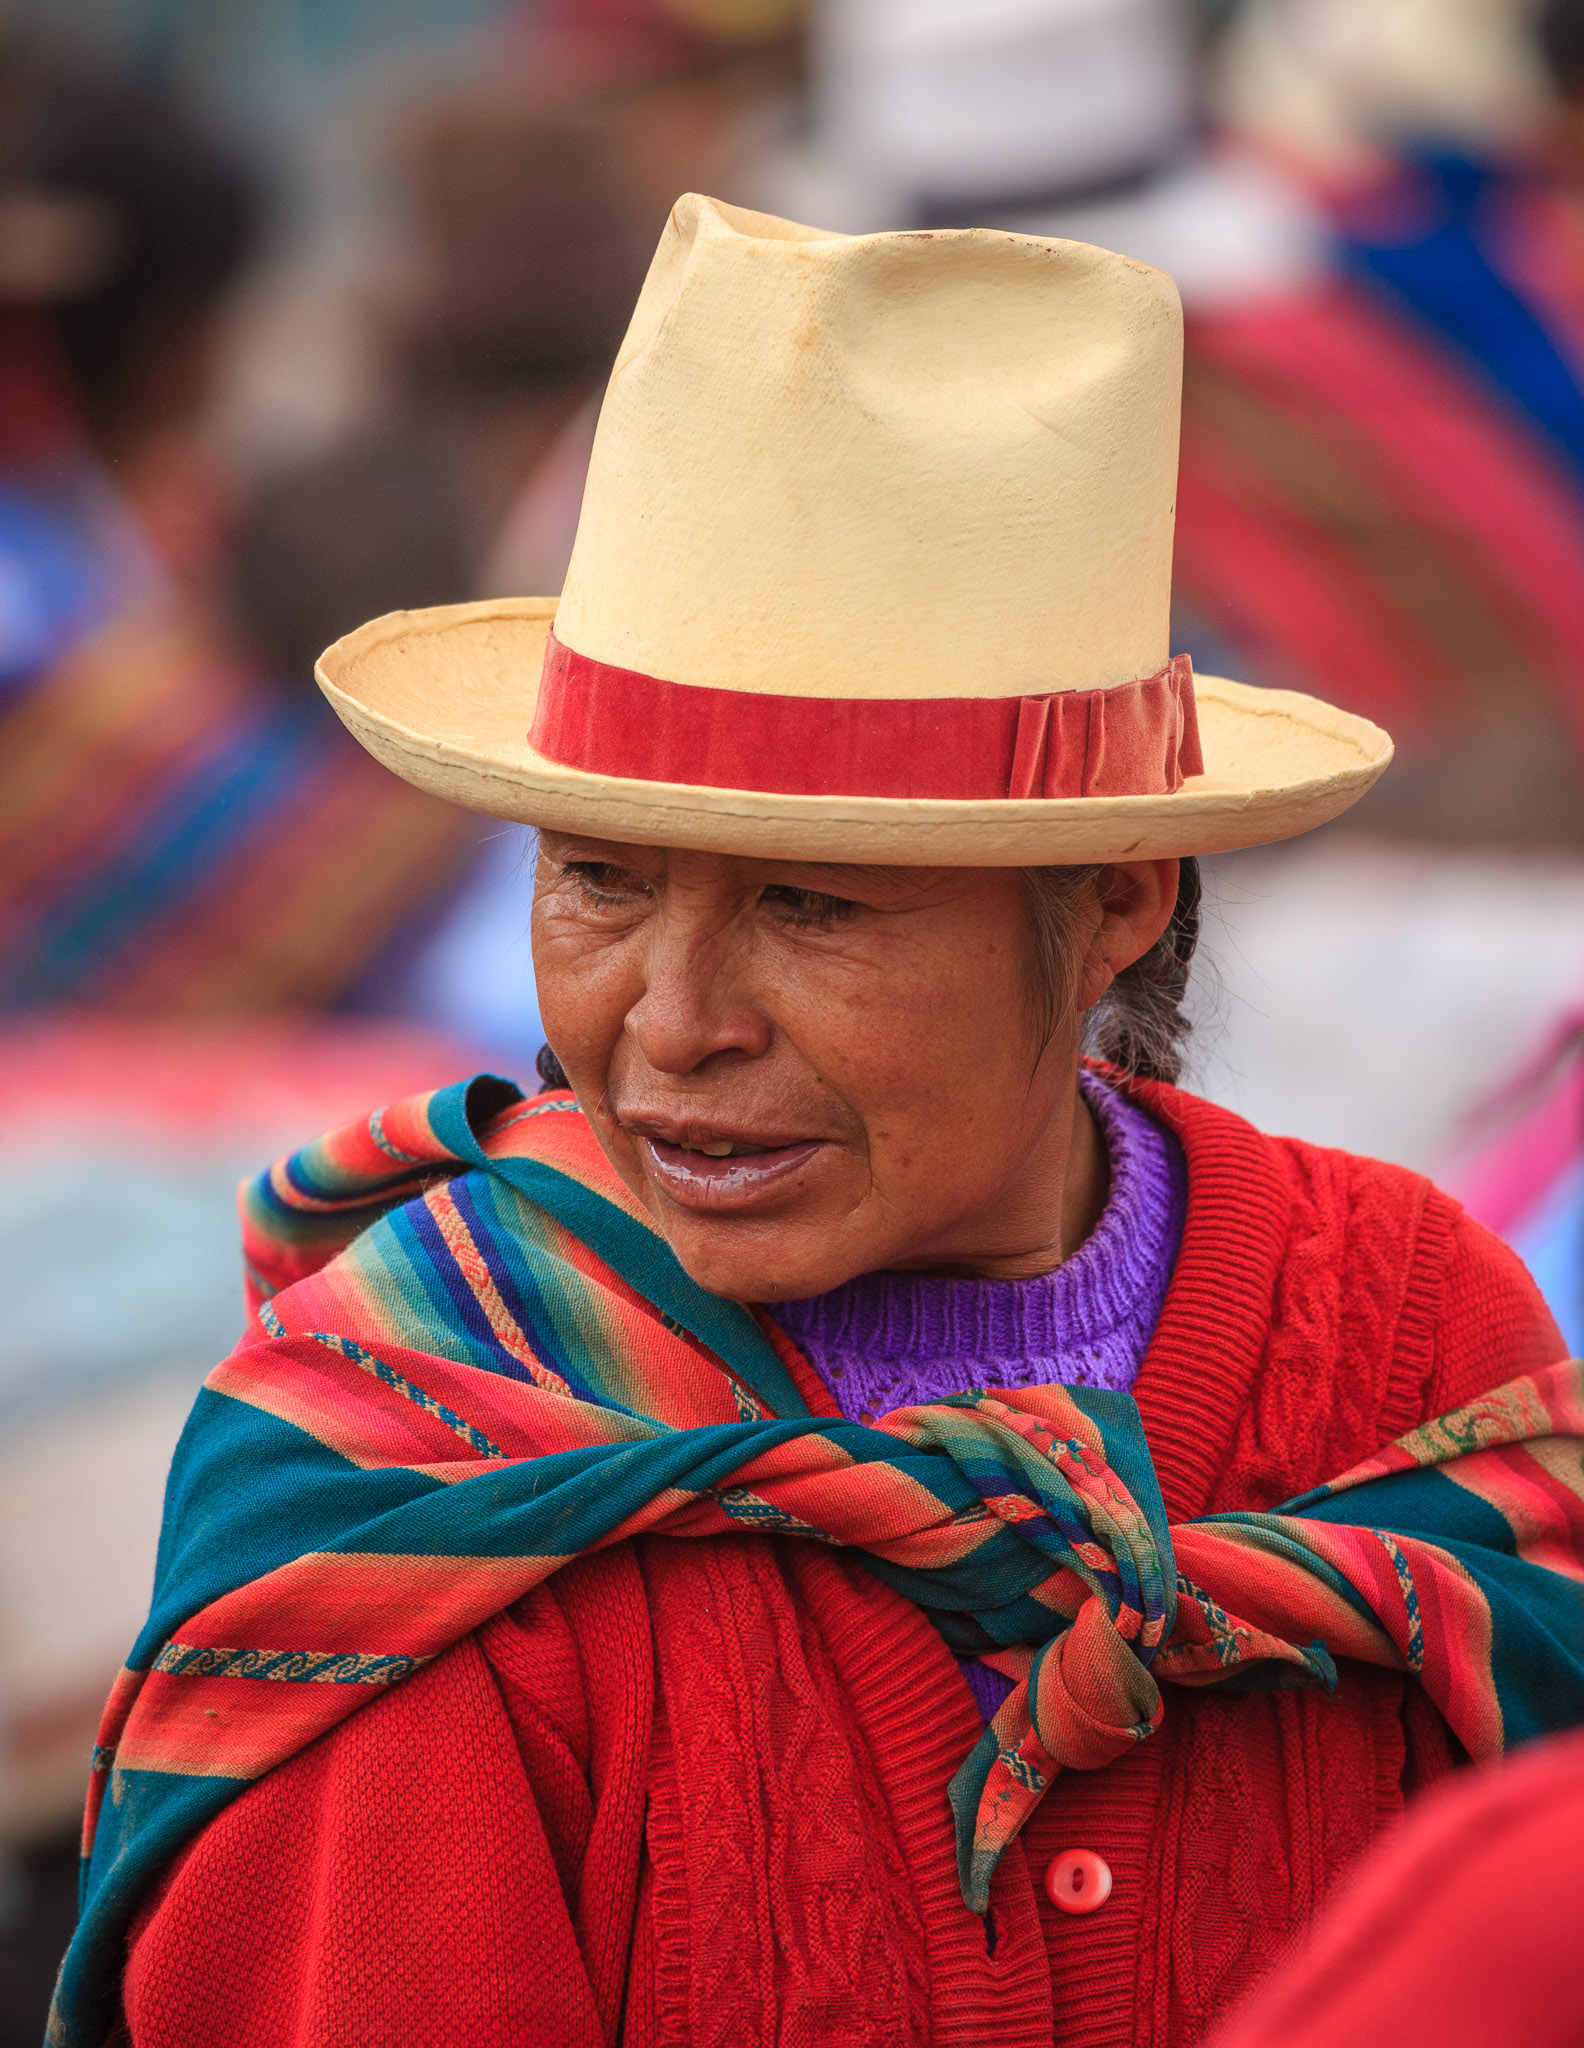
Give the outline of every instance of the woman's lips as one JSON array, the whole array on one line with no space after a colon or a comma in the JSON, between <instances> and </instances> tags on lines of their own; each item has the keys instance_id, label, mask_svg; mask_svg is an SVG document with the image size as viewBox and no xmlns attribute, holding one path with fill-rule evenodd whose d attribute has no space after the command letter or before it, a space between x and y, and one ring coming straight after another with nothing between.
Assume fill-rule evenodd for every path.
<instances>
[{"instance_id":1,"label":"woman's lips","mask_svg":"<svg viewBox=\"0 0 1584 2048\"><path fill-rule=\"evenodd\" d=\"M749 1206L808 1164L822 1147L822 1141L812 1140L769 1147L763 1150L719 1157L644 1134L638 1140L656 1183L677 1203L691 1208L720 1210Z\"/></svg>"}]
</instances>

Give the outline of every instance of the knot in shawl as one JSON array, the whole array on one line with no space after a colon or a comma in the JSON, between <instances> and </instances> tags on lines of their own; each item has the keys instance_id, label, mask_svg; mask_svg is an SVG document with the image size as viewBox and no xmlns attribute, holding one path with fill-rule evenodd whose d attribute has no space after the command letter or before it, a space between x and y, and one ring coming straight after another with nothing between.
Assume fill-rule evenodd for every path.
<instances>
[{"instance_id":1,"label":"knot in shawl","mask_svg":"<svg viewBox=\"0 0 1584 2048\"><path fill-rule=\"evenodd\" d=\"M1061 1768L1101 1768L1161 1725L1163 1686L1328 1686L1340 1655L1415 1674L1472 1756L1584 1717L1584 1368L1570 1361L1508 1384L1273 1512L1217 1515L1169 1528L1137 1409L1129 1396L1065 1386L963 1393L861 1425L810 1414L779 1354L750 1312L696 1288L612 1172L569 1095L534 1099L487 1078L397 1105L279 1164L243 1193L244 1228L258 1323L202 1391L173 1465L152 1615L107 1705L90 1793L84 1917L63 1971L51 2038L72 2048L102 2041L130 1915L176 1849L249 1784L511 1604L572 1558L641 1533L688 1539L746 1531L850 1547L879 1578L925 1609L954 1650L983 1656L1016 1684L949 1785L964 1905L982 1914L995 1863Z\"/></svg>"}]
</instances>

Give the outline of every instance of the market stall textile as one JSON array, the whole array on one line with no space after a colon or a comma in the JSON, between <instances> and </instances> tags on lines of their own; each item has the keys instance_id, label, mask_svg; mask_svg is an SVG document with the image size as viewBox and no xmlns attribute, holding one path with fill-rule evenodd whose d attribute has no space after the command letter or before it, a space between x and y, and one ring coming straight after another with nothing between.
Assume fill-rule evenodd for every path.
<instances>
[{"instance_id":1,"label":"market stall textile","mask_svg":"<svg viewBox=\"0 0 1584 2048\"><path fill-rule=\"evenodd\" d=\"M64 1005L198 1019L334 1006L362 994L434 921L477 853L484 831L477 822L396 782L369 761L322 706L308 676L272 680L229 649L203 604L164 571L133 513L89 448L57 367L29 325L0 318L0 1012Z\"/></svg>"},{"instance_id":2,"label":"market stall textile","mask_svg":"<svg viewBox=\"0 0 1584 2048\"><path fill-rule=\"evenodd\" d=\"M1379 825L1427 826L1451 840L1580 838L1584 822L1584 493L1544 440L1440 343L1349 282L1190 313L1186 326L1182 442L1173 584L1177 634L1199 667L1313 692L1381 722L1399 749L1392 777L1365 809Z\"/></svg>"}]
</instances>

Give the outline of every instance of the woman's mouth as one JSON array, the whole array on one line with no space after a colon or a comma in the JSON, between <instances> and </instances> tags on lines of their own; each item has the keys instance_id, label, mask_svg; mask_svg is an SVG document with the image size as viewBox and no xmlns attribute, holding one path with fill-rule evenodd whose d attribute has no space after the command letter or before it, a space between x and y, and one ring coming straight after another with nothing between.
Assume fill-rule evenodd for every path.
<instances>
[{"instance_id":1,"label":"woman's mouth","mask_svg":"<svg viewBox=\"0 0 1584 2048\"><path fill-rule=\"evenodd\" d=\"M689 1208L722 1210L749 1206L808 1164L823 1145L819 1140L759 1143L723 1138L698 1138L686 1145L646 1134L635 1134L656 1184L673 1200Z\"/></svg>"}]
</instances>

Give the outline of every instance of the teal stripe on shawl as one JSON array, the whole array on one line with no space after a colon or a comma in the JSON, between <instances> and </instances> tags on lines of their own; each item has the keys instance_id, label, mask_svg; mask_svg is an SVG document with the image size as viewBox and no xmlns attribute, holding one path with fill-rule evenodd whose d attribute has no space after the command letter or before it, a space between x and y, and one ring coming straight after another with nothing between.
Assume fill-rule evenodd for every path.
<instances>
[{"instance_id":1,"label":"teal stripe on shawl","mask_svg":"<svg viewBox=\"0 0 1584 2048\"><path fill-rule=\"evenodd\" d=\"M1436 1470L1424 1470L1372 1480L1366 1486L1333 1498L1306 1496L1301 1518L1341 1526L1387 1528L1397 1535L1418 1537L1448 1553L1487 1595L1492 1629L1491 1663L1508 1746L1577 1726L1579 1713L1573 1686L1584 1672L1584 1650L1578 1635L1579 1585L1519 1557L1513 1525L1490 1503Z\"/></svg>"},{"instance_id":2,"label":"teal stripe on shawl","mask_svg":"<svg viewBox=\"0 0 1584 2048\"><path fill-rule=\"evenodd\" d=\"M431 1107L430 1120L436 1133L456 1156L496 1178L567 1229L643 1297L739 1374L775 1415L807 1415L806 1403L763 1331L742 1304L708 1293L689 1277L664 1239L594 1192L542 1162L518 1157L492 1158L476 1138L474 1091L484 1079L522 1099L514 1084L483 1076L441 1092Z\"/></svg>"}]
</instances>

